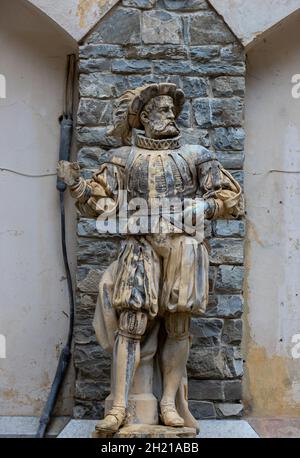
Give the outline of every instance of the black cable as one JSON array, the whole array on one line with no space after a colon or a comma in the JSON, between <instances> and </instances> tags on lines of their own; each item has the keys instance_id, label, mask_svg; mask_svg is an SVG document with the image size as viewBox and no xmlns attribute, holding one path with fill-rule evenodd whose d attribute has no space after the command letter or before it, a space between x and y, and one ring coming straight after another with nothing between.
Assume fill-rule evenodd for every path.
<instances>
[{"instance_id":1,"label":"black cable","mask_svg":"<svg viewBox=\"0 0 300 458\"><path fill-rule=\"evenodd\" d=\"M61 180L57 178L57 188L59 192L61 223L61 243L63 258L67 281L69 298L70 315L69 318L69 329L66 343L60 355L55 375L48 398L40 418L38 431L36 437L40 439L44 437L61 388L66 375L71 358L71 348L73 335L74 317L74 298L72 280L68 259L66 244L66 228L65 217L64 194L66 187L65 183ZM60 119L61 129L61 135L59 157L60 160L69 160L70 156L73 127L73 121L72 116L74 105L73 99L75 67L75 55L69 55L68 59L64 113Z\"/></svg>"}]
</instances>

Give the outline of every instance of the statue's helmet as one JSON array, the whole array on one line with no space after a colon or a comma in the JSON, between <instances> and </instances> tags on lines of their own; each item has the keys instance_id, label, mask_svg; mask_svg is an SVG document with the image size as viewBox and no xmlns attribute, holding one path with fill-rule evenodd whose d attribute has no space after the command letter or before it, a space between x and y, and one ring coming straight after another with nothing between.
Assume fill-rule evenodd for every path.
<instances>
[{"instance_id":1,"label":"statue's helmet","mask_svg":"<svg viewBox=\"0 0 300 458\"><path fill-rule=\"evenodd\" d=\"M150 84L131 90L126 91L116 102L113 117L113 127L109 130L108 134L123 138L122 139L125 144L131 144L132 129L142 129L142 125L140 115L147 103L152 99L159 96L171 96L174 102L175 112L175 118L177 118L181 112L184 104L185 98L183 91L176 86L176 84L170 83L162 83L158 84Z\"/></svg>"}]
</instances>

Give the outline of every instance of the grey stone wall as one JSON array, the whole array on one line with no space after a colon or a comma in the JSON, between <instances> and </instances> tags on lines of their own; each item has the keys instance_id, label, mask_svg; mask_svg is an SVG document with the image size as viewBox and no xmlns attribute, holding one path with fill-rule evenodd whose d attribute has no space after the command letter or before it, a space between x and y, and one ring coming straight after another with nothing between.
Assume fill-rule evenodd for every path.
<instances>
[{"instance_id":1,"label":"grey stone wall","mask_svg":"<svg viewBox=\"0 0 300 458\"><path fill-rule=\"evenodd\" d=\"M223 164L243 184L244 135L243 124L245 56L241 45L222 20L205 0L123 0L96 27L80 46L80 102L78 112L78 159L85 176L89 177L96 168L99 156L108 148L104 135L105 127L111 120L113 102L124 90L147 83L166 81L176 82L186 93L186 103L179 121L185 143L201 144L212 149ZM190 408L198 418L228 418L242 415L242 385L243 363L241 353L243 299L242 294L244 221L219 221L209 223L206 230L210 245L210 301L205 317L193 318L192 331L194 338L188 365ZM117 256L120 239L116 237L99 237L95 228L95 221L82 218L78 224L78 260L74 363L76 368L76 387L74 416L78 418L99 417L103 412L103 402L109 391L110 358L98 345L91 325L100 275Z\"/></svg>"}]
</instances>

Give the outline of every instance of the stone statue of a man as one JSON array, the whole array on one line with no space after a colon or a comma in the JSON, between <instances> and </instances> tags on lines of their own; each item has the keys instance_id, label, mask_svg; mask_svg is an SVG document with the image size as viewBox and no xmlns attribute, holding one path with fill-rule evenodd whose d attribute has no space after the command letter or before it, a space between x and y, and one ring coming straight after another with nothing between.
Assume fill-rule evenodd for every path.
<instances>
[{"instance_id":1,"label":"stone statue of a man","mask_svg":"<svg viewBox=\"0 0 300 458\"><path fill-rule=\"evenodd\" d=\"M203 239L195 238L190 230L190 226L181 225L187 215L193 219L201 206L206 219L225 218L236 218L241 214L242 200L240 186L207 149L198 145L182 145L176 121L184 104L184 93L173 84L166 83L148 85L125 93L118 101L114 116L114 126L109 133L122 139L125 146L110 150L99 165L99 169L89 181L81 177L78 164L59 162L58 174L69 185L72 196L77 199L77 206L82 215L88 217L98 217L106 212L118 215L125 191L129 203L132 199L142 199L149 204L157 199L178 199L174 218L166 219L163 213L157 212L153 221L143 225L140 231L127 234L118 258L103 275L99 287L99 296L93 323L100 346L113 352L112 385L111 403L104 419L98 422L97 431L114 433L124 424L128 408L128 402L137 370L142 363L147 364L149 371L141 375L138 384L151 385L159 402L161 424L177 428L185 426L196 427L196 422L188 409L187 395L186 367L190 345L190 320L192 315L204 314L208 298L208 253ZM158 422L158 417L153 414L153 423ZM162 377L154 379L158 371Z\"/></svg>"}]
</instances>

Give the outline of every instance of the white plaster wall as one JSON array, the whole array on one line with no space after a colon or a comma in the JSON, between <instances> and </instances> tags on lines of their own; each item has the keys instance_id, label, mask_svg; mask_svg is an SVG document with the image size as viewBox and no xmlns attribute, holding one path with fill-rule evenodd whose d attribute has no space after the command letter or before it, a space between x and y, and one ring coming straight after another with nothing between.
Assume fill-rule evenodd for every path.
<instances>
[{"instance_id":1,"label":"white plaster wall","mask_svg":"<svg viewBox=\"0 0 300 458\"><path fill-rule=\"evenodd\" d=\"M58 195L55 176L40 178L27 178L7 172L0 171L0 292L0 333L6 337L6 359L0 359L0 415L38 415L48 394L55 372L59 352L66 338L68 325L68 296L60 245L60 221ZM62 111L66 55L76 50L76 43L69 39L55 27L49 19L39 13L25 2L18 0L1 0L0 29L0 73L6 77L7 90L6 99L0 99L0 166L31 174L55 172L58 154L59 138L58 118ZM72 266L75 267L75 218L71 205L68 209L69 244ZM63 404L59 413L71 412L72 376L70 375L65 391Z\"/></svg>"},{"instance_id":2,"label":"white plaster wall","mask_svg":"<svg viewBox=\"0 0 300 458\"><path fill-rule=\"evenodd\" d=\"M292 339L295 334L300 334L300 287L299 283L300 259L300 98L294 99L291 94L292 86L291 81L293 74L300 74L300 10L270 34L268 38L253 48L248 54L248 61L246 111L246 132L245 193L247 201L246 293L248 336L245 351L247 374L246 381L247 387L245 395L250 412L254 415L283 415L298 416L300 412L300 359L292 359ZM284 171L270 173L274 169Z\"/></svg>"},{"instance_id":3,"label":"white plaster wall","mask_svg":"<svg viewBox=\"0 0 300 458\"><path fill-rule=\"evenodd\" d=\"M210 2L223 18L232 30L245 46L249 46L258 37L298 9L300 8L300 0L209 0Z\"/></svg>"}]
</instances>

